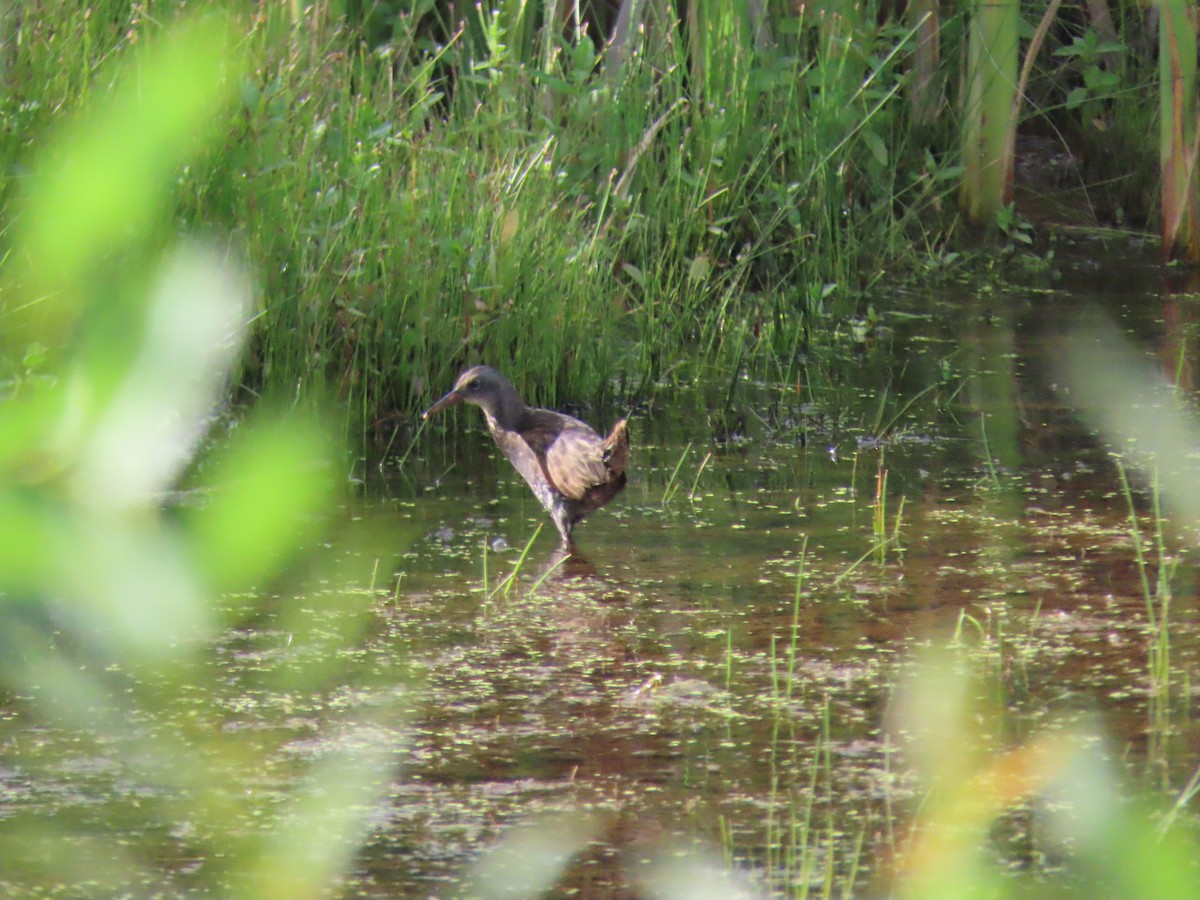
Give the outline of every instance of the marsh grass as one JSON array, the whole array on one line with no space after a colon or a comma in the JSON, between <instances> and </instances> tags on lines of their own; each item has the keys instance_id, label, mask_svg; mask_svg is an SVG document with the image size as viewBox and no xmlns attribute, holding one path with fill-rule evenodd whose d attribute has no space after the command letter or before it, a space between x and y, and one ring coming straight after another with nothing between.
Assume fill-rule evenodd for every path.
<instances>
[{"instance_id":1,"label":"marsh grass","mask_svg":"<svg viewBox=\"0 0 1200 900\"><path fill-rule=\"evenodd\" d=\"M832 586L839 586L869 560L874 558L876 565L883 566L888 562L889 550L902 557L901 532L905 499L902 495L889 528L887 509L887 471L882 450L876 467L874 492L871 506L871 545L858 557L844 568L832 581ZM853 472L857 472L857 465L860 454L855 454Z\"/></svg>"},{"instance_id":2,"label":"marsh grass","mask_svg":"<svg viewBox=\"0 0 1200 900\"><path fill-rule=\"evenodd\" d=\"M546 581L565 564L570 557L568 553L561 553L552 564L546 567L536 580L530 587L526 594L526 598L532 598Z\"/></svg>"},{"instance_id":3,"label":"marsh grass","mask_svg":"<svg viewBox=\"0 0 1200 900\"><path fill-rule=\"evenodd\" d=\"M681 454L664 487L661 504L664 509L669 505L680 488L679 475L691 451L693 444L689 441ZM699 479L699 470L695 478Z\"/></svg>"},{"instance_id":4,"label":"marsh grass","mask_svg":"<svg viewBox=\"0 0 1200 900\"><path fill-rule=\"evenodd\" d=\"M999 493L1003 488L998 468L989 443L986 420L986 413L981 413L979 420L982 451L986 474L985 486L992 491Z\"/></svg>"},{"instance_id":5,"label":"marsh grass","mask_svg":"<svg viewBox=\"0 0 1200 900\"><path fill-rule=\"evenodd\" d=\"M887 531L887 491L888 471L885 465L885 452L881 447L876 475L874 504L872 518L872 530L875 543L877 561L881 564L885 562L889 546L895 543L898 537L903 508L903 496L901 500L901 505L896 514L895 525L891 536Z\"/></svg>"},{"instance_id":6,"label":"marsh grass","mask_svg":"<svg viewBox=\"0 0 1200 900\"><path fill-rule=\"evenodd\" d=\"M916 270L925 257L951 258L944 245L956 228L951 197L964 170L956 155L953 115L912 128L906 86L921 24L894 22L885 4L800 9L696 0L678 23L649 16L643 3L611 46L588 29L578 4L499 3L494 8L435 4L233 4L243 47L258 62L239 82L235 108L212 123L223 139L177 173L178 197L161 226L226 231L262 277L250 345L235 376L243 397L274 396L303 405L325 388L338 394L346 431L408 431L414 413L466 363L485 361L508 370L529 399L545 405L564 395L604 404L649 390L667 373L684 380L711 366L791 381L810 336L853 312L889 271ZM132 5L102 0L81 17L67 4L9 13L15 34L4 55L7 92L0 102L0 155L15 174L62 115L106 90L123 54L175 19L181 7L167 0ZM1144 156L1148 105L1131 77L1119 92L1090 94L1078 112L1116 102L1124 114L1104 117L1114 134L1136 119L1129 145ZM969 15L940 17L943 74L922 69L924 84L943 87L942 108L952 108ZM1030 96L1054 96L1053 71L1040 72ZM1073 65L1094 65L1079 41L1062 51ZM1124 155L1097 151L1116 171L1127 172ZM1141 25L1127 12L1118 24L1135 38ZM1125 75L1153 68L1132 54ZM1119 187L1133 202L1146 178ZM7 205L19 176L0 187Z\"/></svg>"},{"instance_id":7,"label":"marsh grass","mask_svg":"<svg viewBox=\"0 0 1200 900\"><path fill-rule=\"evenodd\" d=\"M696 496L699 483L701 477L712 457L713 453L709 450L705 455L698 467L689 490L688 497L690 501L694 501Z\"/></svg>"},{"instance_id":8,"label":"marsh grass","mask_svg":"<svg viewBox=\"0 0 1200 900\"><path fill-rule=\"evenodd\" d=\"M1151 507L1152 545L1147 549L1139 520L1135 501L1123 464L1118 460L1117 469L1121 490L1129 512L1129 532L1146 610L1147 652L1147 671L1149 690L1149 727L1151 759L1160 762L1165 759L1166 743L1172 728L1171 608L1172 596L1171 582L1177 565L1166 545L1157 477L1151 478Z\"/></svg>"},{"instance_id":9,"label":"marsh grass","mask_svg":"<svg viewBox=\"0 0 1200 900\"><path fill-rule=\"evenodd\" d=\"M1200 768L1197 768L1189 779L1187 783L1178 793L1174 802L1171 807L1162 817L1158 824L1157 830L1160 835L1165 834L1173 827L1181 814L1185 812L1189 804L1200 792Z\"/></svg>"},{"instance_id":10,"label":"marsh grass","mask_svg":"<svg viewBox=\"0 0 1200 900\"><path fill-rule=\"evenodd\" d=\"M774 716L770 747L771 774L766 805L763 867L765 880L778 894L798 898L855 897L869 829L880 825L874 814L863 815L849 833L832 812L836 791L831 699L828 692L813 700L811 714L816 718L816 735L800 741L791 732L796 706L809 700L798 666L803 650L801 623L803 604L811 590L808 563L808 537L802 540L796 564L790 619L785 636L770 640L771 697Z\"/></svg>"},{"instance_id":11,"label":"marsh grass","mask_svg":"<svg viewBox=\"0 0 1200 900\"><path fill-rule=\"evenodd\" d=\"M498 593L506 598L510 595L529 556L531 550L544 525L538 524L530 536L508 574L493 588L489 588L487 577L487 557L489 549L485 538L483 551L484 559L484 582L485 604L491 601ZM549 573L548 570L537 582L528 593L530 597Z\"/></svg>"},{"instance_id":12,"label":"marsh grass","mask_svg":"<svg viewBox=\"0 0 1200 900\"><path fill-rule=\"evenodd\" d=\"M809 898L853 897L855 893L871 817L865 815L851 834L840 830L830 811L834 794L834 744L830 728L831 715L829 698L825 697L819 712L819 732L814 741L800 749L781 732L782 720L777 721L772 746L777 749L767 801L764 872L767 883L784 895L802 900Z\"/></svg>"}]
</instances>

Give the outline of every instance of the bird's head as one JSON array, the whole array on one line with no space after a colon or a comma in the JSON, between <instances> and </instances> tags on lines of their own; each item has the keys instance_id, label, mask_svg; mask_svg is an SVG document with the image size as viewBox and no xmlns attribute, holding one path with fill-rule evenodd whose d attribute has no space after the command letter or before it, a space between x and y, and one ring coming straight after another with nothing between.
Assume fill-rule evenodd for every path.
<instances>
[{"instance_id":1,"label":"bird's head","mask_svg":"<svg viewBox=\"0 0 1200 900\"><path fill-rule=\"evenodd\" d=\"M486 366L475 366L461 373L452 389L423 413L423 418L427 418L433 414L449 406L459 403L469 403L479 406L496 418L499 410L508 408L514 398L520 402L514 387L499 371Z\"/></svg>"}]
</instances>

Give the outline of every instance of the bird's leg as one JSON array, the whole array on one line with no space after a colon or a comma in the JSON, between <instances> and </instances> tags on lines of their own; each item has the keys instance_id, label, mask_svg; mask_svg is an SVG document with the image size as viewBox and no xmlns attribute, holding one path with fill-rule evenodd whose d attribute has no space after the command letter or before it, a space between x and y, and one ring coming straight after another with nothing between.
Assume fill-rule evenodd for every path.
<instances>
[{"instance_id":1,"label":"bird's leg","mask_svg":"<svg viewBox=\"0 0 1200 900\"><path fill-rule=\"evenodd\" d=\"M561 539L560 544L561 548L568 551L574 547L571 535L571 528L567 523L564 515L558 514L553 514L552 517Z\"/></svg>"}]
</instances>

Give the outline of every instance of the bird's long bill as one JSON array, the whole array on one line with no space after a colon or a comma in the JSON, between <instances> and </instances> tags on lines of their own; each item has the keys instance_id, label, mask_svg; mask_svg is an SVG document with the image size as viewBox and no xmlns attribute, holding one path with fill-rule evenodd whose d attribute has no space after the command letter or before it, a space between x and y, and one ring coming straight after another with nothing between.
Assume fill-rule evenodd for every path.
<instances>
[{"instance_id":1,"label":"bird's long bill","mask_svg":"<svg viewBox=\"0 0 1200 900\"><path fill-rule=\"evenodd\" d=\"M440 399L422 414L422 418L426 419L430 416L449 406L463 401L463 394L456 390L452 390Z\"/></svg>"}]
</instances>

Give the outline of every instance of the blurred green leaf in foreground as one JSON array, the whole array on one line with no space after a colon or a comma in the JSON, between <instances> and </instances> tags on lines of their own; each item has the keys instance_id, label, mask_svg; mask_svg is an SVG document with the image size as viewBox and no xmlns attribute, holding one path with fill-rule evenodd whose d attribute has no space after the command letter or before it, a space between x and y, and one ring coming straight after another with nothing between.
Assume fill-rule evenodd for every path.
<instances>
[{"instance_id":1,"label":"blurred green leaf in foreground","mask_svg":"<svg viewBox=\"0 0 1200 900\"><path fill-rule=\"evenodd\" d=\"M381 724L347 713L311 760L267 783L285 735L228 728L218 695L247 688L223 684L210 645L246 612L225 609L218 598L268 582L334 499L333 441L313 422L260 413L237 427L192 481L206 499L178 513L165 510L223 402L242 344L252 299L251 281L235 253L216 244L174 235L172 186L178 172L209 150L249 66L221 15L188 12L178 21L149 34L105 74L112 87L37 146L0 282L4 365L0 417L0 721L0 892L6 896L215 895L288 899L326 895L347 870L390 769L392 752ZM348 592L337 600L345 621L366 616L367 592ZM60 769L65 748L90 771L64 786Z\"/></svg>"}]
</instances>

